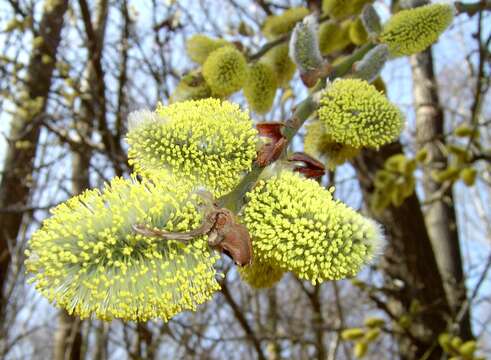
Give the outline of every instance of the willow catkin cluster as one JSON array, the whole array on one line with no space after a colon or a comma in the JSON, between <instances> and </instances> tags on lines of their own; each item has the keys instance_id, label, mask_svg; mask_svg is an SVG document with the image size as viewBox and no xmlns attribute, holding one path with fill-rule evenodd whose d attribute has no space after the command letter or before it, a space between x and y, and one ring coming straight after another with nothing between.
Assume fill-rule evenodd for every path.
<instances>
[{"instance_id":1,"label":"willow catkin cluster","mask_svg":"<svg viewBox=\"0 0 491 360\"><path fill-rule=\"evenodd\" d=\"M278 86L278 82L276 74L272 66L265 62L257 62L249 67L247 79L244 86L244 95L251 109L252 110L260 114L264 114L270 110L275 98L276 90Z\"/></svg>"},{"instance_id":2,"label":"willow catkin cluster","mask_svg":"<svg viewBox=\"0 0 491 360\"><path fill-rule=\"evenodd\" d=\"M300 21L309 14L309 10L304 7L296 7L288 9L279 15L274 15L268 16L262 26L262 31L266 38L271 40L288 33L294 28L296 23Z\"/></svg>"},{"instance_id":3,"label":"willow catkin cluster","mask_svg":"<svg viewBox=\"0 0 491 360\"><path fill-rule=\"evenodd\" d=\"M432 4L412 9L403 10L392 16L384 26L379 38L380 41L388 45L391 53L394 56L412 55L422 51L438 40L441 33L449 26L453 19L454 13L454 6L447 4Z\"/></svg>"},{"instance_id":4,"label":"willow catkin cluster","mask_svg":"<svg viewBox=\"0 0 491 360\"><path fill-rule=\"evenodd\" d=\"M280 269L258 259L254 259L252 264L242 267L238 269L241 279L248 283L251 287L259 289L265 288L269 288L273 286L280 281L283 276L284 271Z\"/></svg>"},{"instance_id":5,"label":"willow catkin cluster","mask_svg":"<svg viewBox=\"0 0 491 360\"><path fill-rule=\"evenodd\" d=\"M322 11L328 15L332 18L337 19L341 19L360 13L363 8L365 4L373 2L373 0L322 0Z\"/></svg>"},{"instance_id":6,"label":"willow catkin cluster","mask_svg":"<svg viewBox=\"0 0 491 360\"><path fill-rule=\"evenodd\" d=\"M299 278L310 280L313 284L328 280L336 280L353 276L358 273L362 266L371 261L380 248L383 238L378 225L370 219L365 218L344 204L333 199L331 193L322 187L315 181L303 178L299 174L284 170L277 175L259 182L251 192L246 195L247 202L243 210L243 221L251 235L255 256L274 267L295 273Z\"/></svg>"},{"instance_id":7,"label":"willow catkin cluster","mask_svg":"<svg viewBox=\"0 0 491 360\"><path fill-rule=\"evenodd\" d=\"M127 140L130 146L128 154L129 162L139 174L146 175L159 171L164 171L175 176L190 180L196 185L201 185L218 197L232 190L239 182L242 174L250 169L256 156L256 131L249 116L236 105L226 101L210 98L193 101L187 101L159 107L155 113L143 113L138 122L127 134Z\"/></svg>"},{"instance_id":8,"label":"willow catkin cluster","mask_svg":"<svg viewBox=\"0 0 491 360\"><path fill-rule=\"evenodd\" d=\"M359 149L348 145L336 142L326 133L323 123L318 120L314 120L306 126L306 133L304 139L304 151L312 156L322 159L326 159L326 164L329 169L333 169L337 166L344 164L347 161L355 157L359 153Z\"/></svg>"},{"instance_id":9,"label":"willow catkin cluster","mask_svg":"<svg viewBox=\"0 0 491 360\"><path fill-rule=\"evenodd\" d=\"M295 65L289 56L289 47L287 43L281 44L274 47L266 53L262 61L271 65L276 73L278 84L277 86L286 87L293 77L296 69Z\"/></svg>"},{"instance_id":10,"label":"willow catkin cluster","mask_svg":"<svg viewBox=\"0 0 491 360\"><path fill-rule=\"evenodd\" d=\"M240 90L247 78L247 63L245 57L240 51L233 47L225 46L213 51L207 58L203 65L203 75L213 94L220 97L227 97Z\"/></svg>"},{"instance_id":11,"label":"willow catkin cluster","mask_svg":"<svg viewBox=\"0 0 491 360\"><path fill-rule=\"evenodd\" d=\"M33 234L28 247L26 265L27 271L33 274L31 280L39 292L51 301L71 314L86 318L92 315L105 320L120 318L124 320L143 321L154 318L168 319L177 313L186 310L195 310L197 305L207 301L219 287L213 266L218 257L209 250L205 236L198 237L187 244L140 235L133 231L132 225L139 224L175 232L191 230L199 226L202 216L199 210L200 199L179 181L168 178L157 181L115 178L101 191L89 190L52 209L52 216L44 221L42 227Z\"/></svg>"},{"instance_id":12,"label":"willow catkin cluster","mask_svg":"<svg viewBox=\"0 0 491 360\"><path fill-rule=\"evenodd\" d=\"M234 46L225 40L221 39L214 39L202 34L196 34L189 38L186 42L186 50L188 55L191 60L199 64L203 64L211 53L219 48L226 46Z\"/></svg>"},{"instance_id":13,"label":"willow catkin cluster","mask_svg":"<svg viewBox=\"0 0 491 360\"><path fill-rule=\"evenodd\" d=\"M404 121L400 110L372 85L365 81L358 79L338 79L328 85L320 100L320 106L318 112L319 119L323 122L326 132L334 141L357 148L368 147L376 148L395 140L402 130Z\"/></svg>"}]
</instances>

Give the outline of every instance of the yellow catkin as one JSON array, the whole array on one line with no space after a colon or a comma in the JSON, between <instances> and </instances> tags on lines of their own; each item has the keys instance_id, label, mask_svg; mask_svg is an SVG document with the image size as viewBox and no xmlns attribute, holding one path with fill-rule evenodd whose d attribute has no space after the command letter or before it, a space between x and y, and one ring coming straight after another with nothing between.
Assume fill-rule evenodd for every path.
<instances>
[{"instance_id":1,"label":"yellow catkin","mask_svg":"<svg viewBox=\"0 0 491 360\"><path fill-rule=\"evenodd\" d=\"M368 40L368 35L362 22L360 18L358 18L350 24L349 31L349 36L352 43L356 45L361 45L365 44Z\"/></svg>"},{"instance_id":2,"label":"yellow catkin","mask_svg":"<svg viewBox=\"0 0 491 360\"><path fill-rule=\"evenodd\" d=\"M296 69L295 65L289 56L289 51L288 44L284 43L286 44L281 44L268 51L264 57L263 62L268 63L272 66L277 76L278 86L286 87L290 81L293 77Z\"/></svg>"},{"instance_id":3,"label":"yellow catkin","mask_svg":"<svg viewBox=\"0 0 491 360\"><path fill-rule=\"evenodd\" d=\"M326 160L328 169L333 169L337 166L341 165L354 157L359 153L359 149L350 146L335 142L325 131L324 126L320 121L316 120L306 126L306 133L304 139L304 151L309 154L315 157Z\"/></svg>"},{"instance_id":4,"label":"yellow catkin","mask_svg":"<svg viewBox=\"0 0 491 360\"><path fill-rule=\"evenodd\" d=\"M388 45L392 55L397 56L411 55L422 51L438 40L441 33L451 24L454 14L454 6L447 4L431 4L415 8L401 11L392 16L385 26L379 38L381 42Z\"/></svg>"},{"instance_id":5,"label":"yellow catkin","mask_svg":"<svg viewBox=\"0 0 491 360\"><path fill-rule=\"evenodd\" d=\"M147 180L139 182L134 177L130 179L114 178L102 191L89 190L59 205L52 210L52 216L44 221L41 228L34 233L28 244L26 267L37 290L50 301L69 313L85 318L92 316L105 320L116 318L134 321L144 321L156 318L167 320L181 311L196 309L197 305L210 299L219 286L215 278L216 273L213 266L219 256L210 251L205 236L198 237L187 244L140 235L133 231L132 225L143 224L149 227L179 232L192 230L200 225L203 216L198 209L202 200L180 181L166 177L154 182Z\"/></svg>"},{"instance_id":6,"label":"yellow catkin","mask_svg":"<svg viewBox=\"0 0 491 360\"><path fill-rule=\"evenodd\" d=\"M371 261L380 248L383 238L379 226L373 221L362 216L344 204L333 199L331 193L322 187L315 181L304 178L298 174L283 169L276 175L266 180L260 180L251 192L246 195L247 202L242 215L243 221L250 233L253 244L254 256L274 267L293 272L300 278L309 280L314 284L327 280L337 280L356 275L363 265Z\"/></svg>"},{"instance_id":7,"label":"yellow catkin","mask_svg":"<svg viewBox=\"0 0 491 360\"><path fill-rule=\"evenodd\" d=\"M275 71L269 63L258 62L250 66L247 79L244 86L244 95L251 109L252 110L260 114L264 114L270 110L274 100L278 83Z\"/></svg>"},{"instance_id":8,"label":"yellow catkin","mask_svg":"<svg viewBox=\"0 0 491 360\"><path fill-rule=\"evenodd\" d=\"M289 32L294 28L296 23L300 21L309 14L309 10L304 7L295 7L289 9L278 15L274 15L268 16L262 26L262 31L265 36L270 40L276 38Z\"/></svg>"},{"instance_id":9,"label":"yellow catkin","mask_svg":"<svg viewBox=\"0 0 491 360\"><path fill-rule=\"evenodd\" d=\"M203 64L206 60L209 55L215 50L224 46L234 46L225 40L221 39L214 39L202 34L196 34L189 38L186 42L186 50L188 55L191 60L199 64Z\"/></svg>"},{"instance_id":10,"label":"yellow catkin","mask_svg":"<svg viewBox=\"0 0 491 360\"><path fill-rule=\"evenodd\" d=\"M129 162L139 174L146 175L158 171L165 171L172 175L187 179L197 185L202 185L218 197L232 190L238 183L243 173L250 170L256 157L257 133L249 116L236 105L226 101L211 98L193 101L187 101L159 107L155 113L138 113L132 116L139 119L126 136L130 146L128 152Z\"/></svg>"},{"instance_id":11,"label":"yellow catkin","mask_svg":"<svg viewBox=\"0 0 491 360\"><path fill-rule=\"evenodd\" d=\"M240 90L247 78L247 63L243 54L233 47L222 47L212 52L203 64L203 75L213 94L219 97L227 97Z\"/></svg>"},{"instance_id":12,"label":"yellow catkin","mask_svg":"<svg viewBox=\"0 0 491 360\"><path fill-rule=\"evenodd\" d=\"M189 100L196 100L211 97L211 90L200 73L192 73L184 76L178 84L174 90L170 98L171 103L175 102L179 102Z\"/></svg>"},{"instance_id":13,"label":"yellow catkin","mask_svg":"<svg viewBox=\"0 0 491 360\"><path fill-rule=\"evenodd\" d=\"M372 85L365 81L358 79L337 79L327 87L321 98L318 113L319 118L324 125L326 133L336 142L352 146L356 148L369 147L375 148L393 141L398 137L402 130L404 122L402 115L398 108L392 103Z\"/></svg>"},{"instance_id":14,"label":"yellow catkin","mask_svg":"<svg viewBox=\"0 0 491 360\"><path fill-rule=\"evenodd\" d=\"M267 263L263 262L259 259L254 259L252 264L243 267L239 267L239 272L241 279L248 283L251 287L260 289L263 288L269 288L273 286L280 281L283 275L283 270L276 267L274 267Z\"/></svg>"},{"instance_id":15,"label":"yellow catkin","mask_svg":"<svg viewBox=\"0 0 491 360\"><path fill-rule=\"evenodd\" d=\"M322 0L322 7L323 13L327 14L331 17L335 19L341 19L360 13L363 8L365 4L373 2L373 0Z\"/></svg>"},{"instance_id":16,"label":"yellow catkin","mask_svg":"<svg viewBox=\"0 0 491 360\"><path fill-rule=\"evenodd\" d=\"M323 55L328 55L338 51L340 51L350 44L349 27L350 29L350 21L345 21L340 24L332 21L328 21L320 25L319 30L319 46L320 50Z\"/></svg>"}]
</instances>

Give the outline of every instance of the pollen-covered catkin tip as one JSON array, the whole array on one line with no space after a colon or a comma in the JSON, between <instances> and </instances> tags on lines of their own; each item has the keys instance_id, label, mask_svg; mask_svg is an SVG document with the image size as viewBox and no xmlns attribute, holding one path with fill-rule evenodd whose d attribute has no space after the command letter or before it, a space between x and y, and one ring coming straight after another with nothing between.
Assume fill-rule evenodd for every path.
<instances>
[{"instance_id":1,"label":"pollen-covered catkin tip","mask_svg":"<svg viewBox=\"0 0 491 360\"><path fill-rule=\"evenodd\" d=\"M132 229L135 224L143 224L148 227L177 232L189 231L199 226L202 216L198 210L200 199L178 181L168 178L157 181L114 178L102 191L90 190L63 203L52 210L52 214L34 234L28 244L26 270L33 275L30 280L41 294L69 313L85 318L93 316L105 320L116 318L134 321L144 321L158 317L165 321L181 311L196 309L197 305L210 299L219 286L215 278L216 272L212 267L219 257L208 249L206 236L200 236L186 244L138 234Z\"/></svg>"}]
</instances>

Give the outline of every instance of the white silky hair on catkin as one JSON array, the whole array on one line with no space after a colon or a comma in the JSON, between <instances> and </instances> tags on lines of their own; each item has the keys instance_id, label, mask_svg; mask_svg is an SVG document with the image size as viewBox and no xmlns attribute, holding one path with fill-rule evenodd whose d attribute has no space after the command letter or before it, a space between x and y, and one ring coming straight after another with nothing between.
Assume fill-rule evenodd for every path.
<instances>
[{"instance_id":1,"label":"white silky hair on catkin","mask_svg":"<svg viewBox=\"0 0 491 360\"><path fill-rule=\"evenodd\" d=\"M127 124L128 131L130 131L146 123L159 120L158 119L158 115L156 113L146 109L142 110L140 110L131 112L128 116L128 126Z\"/></svg>"}]
</instances>

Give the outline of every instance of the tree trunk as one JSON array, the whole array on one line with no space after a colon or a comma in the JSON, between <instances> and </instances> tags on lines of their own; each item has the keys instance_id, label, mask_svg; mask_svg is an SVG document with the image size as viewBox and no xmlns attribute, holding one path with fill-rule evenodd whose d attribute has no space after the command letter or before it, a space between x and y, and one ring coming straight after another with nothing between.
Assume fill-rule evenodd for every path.
<instances>
[{"instance_id":1,"label":"tree trunk","mask_svg":"<svg viewBox=\"0 0 491 360\"><path fill-rule=\"evenodd\" d=\"M4 170L0 185L0 207L3 212L0 220L0 320L8 300L4 292L11 260L11 250L15 245L18 236L26 206L29 201L29 196L33 183L34 162L44 113L51 84L52 76L56 61L57 50L60 40L64 15L67 9L68 0L46 0L46 6L39 27L37 38L42 39L40 43L34 42L33 48L28 67L24 90L28 97L16 108L9 137L9 141L4 164ZM47 64L43 59L52 59ZM25 146L16 147L20 143Z\"/></svg>"},{"instance_id":2,"label":"tree trunk","mask_svg":"<svg viewBox=\"0 0 491 360\"><path fill-rule=\"evenodd\" d=\"M268 360L281 360L281 350L280 343L276 339L278 331L278 323L277 300L277 296L276 289L277 288L273 287L267 290L268 310L266 329L266 332L271 338L267 345L266 354Z\"/></svg>"},{"instance_id":3,"label":"tree trunk","mask_svg":"<svg viewBox=\"0 0 491 360\"><path fill-rule=\"evenodd\" d=\"M388 310L393 316L395 320L408 313L412 302L416 299L421 307L422 311L412 319L412 324L398 339L403 359L419 359L435 344L436 338L446 327L446 317L449 313L449 308L434 254L426 227L418 198L414 193L399 207L391 206L381 214L370 214L383 225L388 241L382 265L384 272L388 277L386 281L387 294L390 298ZM355 165L362 190L367 204L374 189L373 181L376 171L382 168L386 159L395 154L403 152L400 142L382 147L380 151L366 150L355 159ZM436 346L426 359L439 359L441 352Z\"/></svg>"},{"instance_id":4,"label":"tree trunk","mask_svg":"<svg viewBox=\"0 0 491 360\"><path fill-rule=\"evenodd\" d=\"M441 150L445 143L444 132L444 114L439 102L437 83L434 75L432 51L431 48L410 58L413 78L413 87L414 105L416 113L416 131L417 149L427 148L431 165L423 167L423 183L425 198L429 198L439 191L442 185L432 180L431 173L436 169L443 169L447 167L447 158ZM425 209L425 220L434 251L453 319L466 300L466 294L455 211L453 205L454 201L451 187L440 196L440 198L430 202ZM470 323L469 312L467 311L460 324L460 335L465 338L472 338Z\"/></svg>"},{"instance_id":5,"label":"tree trunk","mask_svg":"<svg viewBox=\"0 0 491 360\"><path fill-rule=\"evenodd\" d=\"M93 131L94 117L93 108L98 108L98 104L100 100L92 85L97 79L98 75L94 65L94 61L100 64L108 13L108 0L101 0L97 5L97 16L96 23L93 30L93 38L87 40L94 42L89 48L89 55L91 59L88 64L86 75L88 86L81 90L87 95L86 100L81 103L80 116L75 122L75 128L81 140L80 144L72 149L72 191L74 195L79 194L90 187L90 172L91 148L83 145L84 138L90 140ZM64 310L60 310L58 331L55 341L55 354L57 354L56 360L75 359L71 356L80 356L80 350L82 343L81 322L78 318L68 315ZM66 340L73 338L73 342ZM104 336L98 333L97 336ZM92 49L96 49L95 54Z\"/></svg>"},{"instance_id":6,"label":"tree trunk","mask_svg":"<svg viewBox=\"0 0 491 360\"><path fill-rule=\"evenodd\" d=\"M81 347L82 339L80 330L81 320L68 315L66 311L63 310L59 312L58 321L58 327L54 337L54 360L77 360L81 359Z\"/></svg>"}]
</instances>

